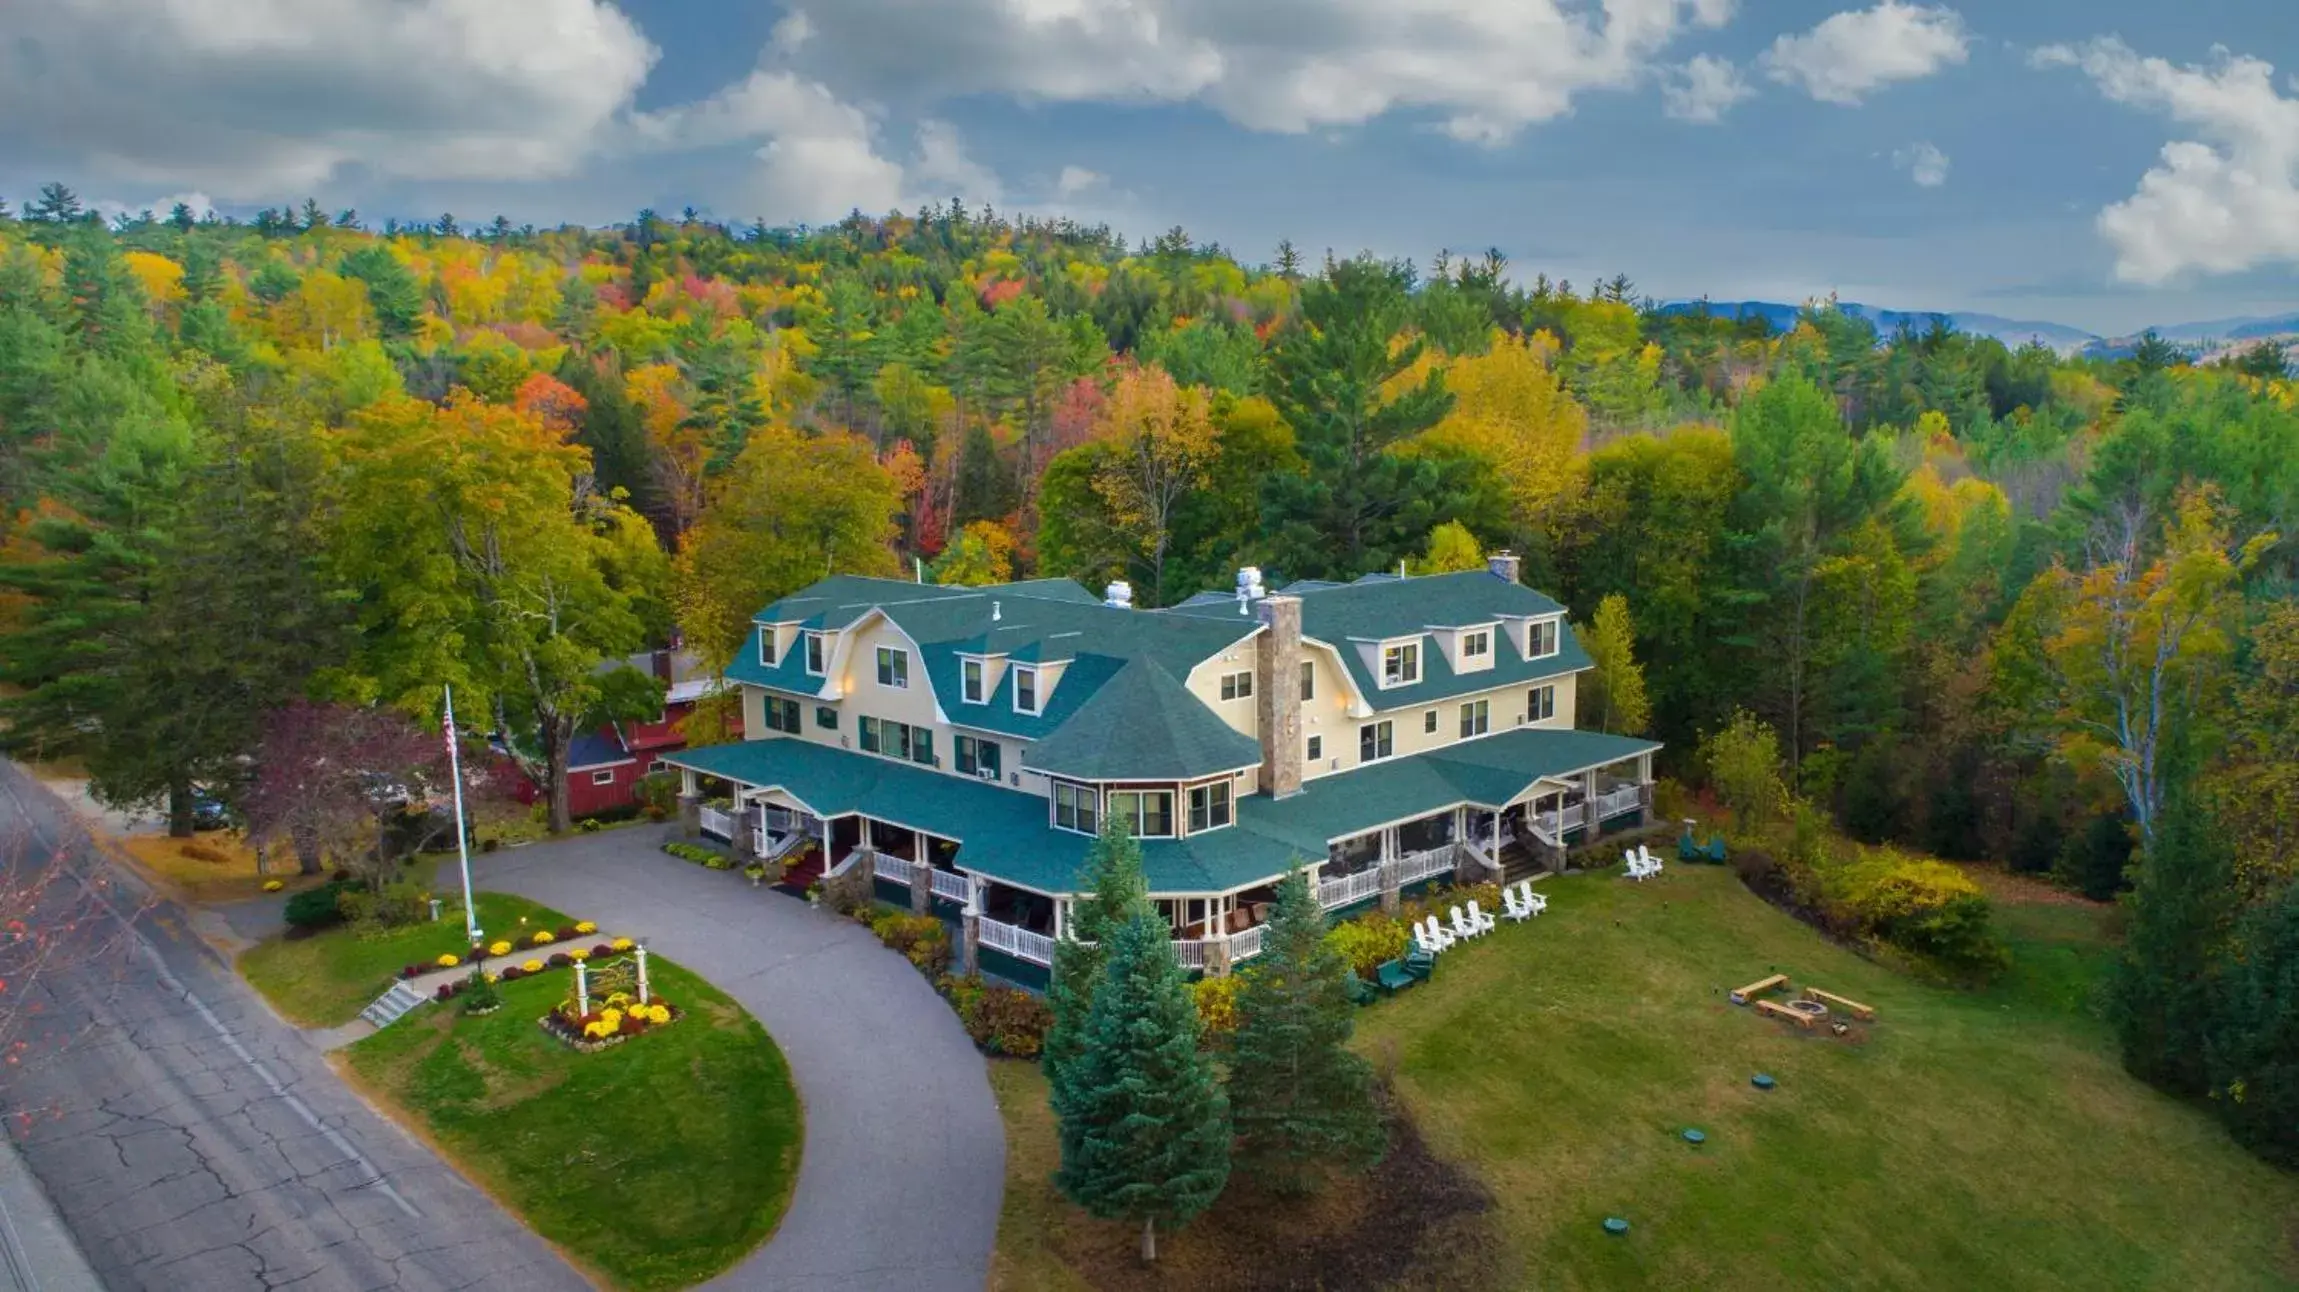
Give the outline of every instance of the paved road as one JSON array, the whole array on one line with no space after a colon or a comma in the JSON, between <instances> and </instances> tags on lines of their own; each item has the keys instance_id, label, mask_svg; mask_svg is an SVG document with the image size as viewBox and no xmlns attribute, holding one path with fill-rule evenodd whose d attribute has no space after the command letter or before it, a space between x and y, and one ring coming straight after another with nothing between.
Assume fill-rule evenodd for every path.
<instances>
[{"instance_id":1,"label":"paved road","mask_svg":"<svg viewBox=\"0 0 2299 1292\"><path fill-rule=\"evenodd\" d=\"M652 948L701 974L757 1016L786 1053L807 1112L804 1158L792 1206L774 1239L712 1286L809 1292L961 1290L984 1288L1002 1195L1005 1139L983 1061L926 979L857 924L774 892L751 889L737 873L707 871L659 852L666 827L634 827L475 858L476 880L484 888L512 892L643 937Z\"/></svg>"},{"instance_id":2,"label":"paved road","mask_svg":"<svg viewBox=\"0 0 2299 1292\"><path fill-rule=\"evenodd\" d=\"M216 957L186 931L182 912L162 902L135 915L132 934L103 909L74 927L90 953L29 987L40 1009L24 1062L6 1069L0 1096L25 1159L111 1292L251 1292L256 1289L581 1289L588 1285L547 1247L420 1145L359 1102L299 1036L269 1013ZM85 849L85 834L61 804L13 765L0 761L0 839L28 833L36 857L57 846ZM52 894L45 914L89 914L93 903ZM133 894L114 889L112 907L136 911ZM15 999L28 985L17 981L5 989Z\"/></svg>"}]
</instances>

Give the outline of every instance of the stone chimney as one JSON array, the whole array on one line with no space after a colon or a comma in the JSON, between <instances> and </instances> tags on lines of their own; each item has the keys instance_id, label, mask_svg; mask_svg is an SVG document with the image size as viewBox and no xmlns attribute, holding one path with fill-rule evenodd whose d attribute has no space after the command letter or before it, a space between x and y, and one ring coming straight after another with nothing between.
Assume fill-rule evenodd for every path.
<instances>
[{"instance_id":1,"label":"stone chimney","mask_svg":"<svg viewBox=\"0 0 2299 1292\"><path fill-rule=\"evenodd\" d=\"M1520 558L1511 551L1502 550L1490 553L1488 557L1488 568L1493 575L1513 585L1519 582Z\"/></svg>"},{"instance_id":2,"label":"stone chimney","mask_svg":"<svg viewBox=\"0 0 2299 1292\"><path fill-rule=\"evenodd\" d=\"M1303 740L1300 687L1300 666L1303 655L1301 636L1301 600L1296 596L1266 595L1252 602L1254 611L1267 630L1258 640L1256 688L1257 720L1262 750L1260 789L1275 799L1300 793L1303 779Z\"/></svg>"}]
</instances>

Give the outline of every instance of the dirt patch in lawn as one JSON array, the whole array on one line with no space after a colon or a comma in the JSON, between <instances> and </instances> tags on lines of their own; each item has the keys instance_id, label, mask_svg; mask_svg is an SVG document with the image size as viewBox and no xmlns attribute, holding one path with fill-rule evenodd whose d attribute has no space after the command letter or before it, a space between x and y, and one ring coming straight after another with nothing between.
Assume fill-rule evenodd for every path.
<instances>
[{"instance_id":1,"label":"dirt patch in lawn","mask_svg":"<svg viewBox=\"0 0 2299 1292\"><path fill-rule=\"evenodd\" d=\"M1338 1178L1323 1192L1305 1199L1279 1197L1236 1175L1218 1203L1179 1233L1161 1236L1157 1265L1145 1268L1139 1261L1139 1230L1134 1226L1085 1221L1065 1227L1060 1245L1062 1261L1094 1288L1120 1292L1154 1289L1308 1289L1494 1286L1498 1251L1491 1226L1492 1197L1474 1177L1435 1156L1394 1098L1383 1092L1381 1101L1389 1130L1389 1150L1381 1163L1363 1176Z\"/></svg>"}]
</instances>

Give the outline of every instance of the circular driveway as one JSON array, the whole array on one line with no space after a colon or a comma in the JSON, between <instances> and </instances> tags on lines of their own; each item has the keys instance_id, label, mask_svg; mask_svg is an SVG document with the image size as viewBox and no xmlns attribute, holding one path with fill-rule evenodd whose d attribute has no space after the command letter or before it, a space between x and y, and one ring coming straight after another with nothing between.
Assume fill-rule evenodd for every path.
<instances>
[{"instance_id":1,"label":"circular driveway","mask_svg":"<svg viewBox=\"0 0 2299 1292\"><path fill-rule=\"evenodd\" d=\"M790 1209L769 1242L709 1286L732 1289L961 1289L979 1292L986 1284L1005 1177L1003 1127L981 1058L949 1008L920 973L860 925L765 888L754 889L736 872L711 872L660 852L671 827L641 825L472 858L475 885L541 901L572 916L630 932L736 999L765 1026L787 1057L806 1113L803 1159ZM440 880L453 883L451 862Z\"/></svg>"}]
</instances>

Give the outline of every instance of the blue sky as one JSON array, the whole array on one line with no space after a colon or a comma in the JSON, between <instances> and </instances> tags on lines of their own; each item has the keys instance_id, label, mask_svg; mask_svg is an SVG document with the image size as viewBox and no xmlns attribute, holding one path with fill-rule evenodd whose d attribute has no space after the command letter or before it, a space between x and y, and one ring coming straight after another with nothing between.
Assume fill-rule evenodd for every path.
<instances>
[{"instance_id":1,"label":"blue sky","mask_svg":"<svg viewBox=\"0 0 2299 1292\"><path fill-rule=\"evenodd\" d=\"M368 213L606 224L645 206L782 222L960 195L1011 210L1072 214L1145 235L1177 224L1259 261L1285 236L1305 248L1415 256L1501 247L1519 270L1581 280L1626 271L1653 295L1801 299L1830 291L1875 304L2050 319L2100 331L2299 308L2299 82L2265 62L2299 50L2299 5L2261 0L1996 0L1943 5L1878 0L1039 0L268 0L45 0L0 14L0 193L19 201L49 177L128 209L188 195L234 211L311 196Z\"/></svg>"}]
</instances>

